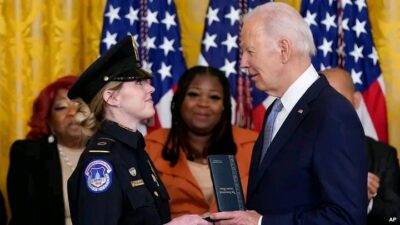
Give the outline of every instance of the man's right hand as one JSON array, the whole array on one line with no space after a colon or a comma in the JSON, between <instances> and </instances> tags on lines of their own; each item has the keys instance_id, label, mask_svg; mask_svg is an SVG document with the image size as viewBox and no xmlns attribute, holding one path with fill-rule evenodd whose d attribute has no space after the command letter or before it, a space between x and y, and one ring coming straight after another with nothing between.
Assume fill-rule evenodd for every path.
<instances>
[{"instance_id":1,"label":"man's right hand","mask_svg":"<svg viewBox=\"0 0 400 225\"><path fill-rule=\"evenodd\" d=\"M380 185L380 178L376 175L372 173L368 172L368 183L367 181L368 189L368 200L370 200L377 195L378 190Z\"/></svg>"}]
</instances>

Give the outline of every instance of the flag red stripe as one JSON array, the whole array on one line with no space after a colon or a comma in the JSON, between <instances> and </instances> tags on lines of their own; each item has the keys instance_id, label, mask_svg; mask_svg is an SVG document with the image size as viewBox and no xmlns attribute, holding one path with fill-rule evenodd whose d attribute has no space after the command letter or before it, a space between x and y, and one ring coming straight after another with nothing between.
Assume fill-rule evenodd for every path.
<instances>
[{"instance_id":1,"label":"flag red stripe","mask_svg":"<svg viewBox=\"0 0 400 225\"><path fill-rule=\"evenodd\" d=\"M373 123L378 136L378 139L383 142L387 143L388 141L387 119L385 97L377 79L363 94L363 98L365 102L369 114Z\"/></svg>"}]
</instances>

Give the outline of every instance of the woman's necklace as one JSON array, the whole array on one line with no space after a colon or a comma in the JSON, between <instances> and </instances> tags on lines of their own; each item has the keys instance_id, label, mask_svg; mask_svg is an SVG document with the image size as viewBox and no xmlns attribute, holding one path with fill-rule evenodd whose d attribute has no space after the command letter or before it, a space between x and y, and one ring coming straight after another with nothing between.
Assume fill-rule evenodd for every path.
<instances>
[{"instance_id":1,"label":"woman's necklace","mask_svg":"<svg viewBox=\"0 0 400 225\"><path fill-rule=\"evenodd\" d=\"M75 157L71 160L68 156L67 152L77 151L77 154L79 151L79 155L81 153L83 149L82 150L78 149L76 149L72 150L72 149L59 144L57 146L59 153L60 157L66 165L67 165L71 172L73 172L77 164L79 157Z\"/></svg>"}]
</instances>

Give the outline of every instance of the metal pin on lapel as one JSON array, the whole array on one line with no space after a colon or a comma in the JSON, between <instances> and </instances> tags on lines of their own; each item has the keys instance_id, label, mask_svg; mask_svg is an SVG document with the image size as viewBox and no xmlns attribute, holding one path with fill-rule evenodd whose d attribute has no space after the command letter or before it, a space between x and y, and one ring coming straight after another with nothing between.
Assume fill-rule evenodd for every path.
<instances>
[{"instance_id":1,"label":"metal pin on lapel","mask_svg":"<svg viewBox=\"0 0 400 225\"><path fill-rule=\"evenodd\" d=\"M299 109L297 112L300 114L302 114L304 110L303 109Z\"/></svg>"}]
</instances>

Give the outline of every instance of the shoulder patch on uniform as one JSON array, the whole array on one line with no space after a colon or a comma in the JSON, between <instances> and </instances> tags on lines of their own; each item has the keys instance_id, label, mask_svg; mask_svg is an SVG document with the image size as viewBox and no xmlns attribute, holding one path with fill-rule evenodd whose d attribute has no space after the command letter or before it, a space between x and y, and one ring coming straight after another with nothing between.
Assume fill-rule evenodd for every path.
<instances>
[{"instance_id":1,"label":"shoulder patch on uniform","mask_svg":"<svg viewBox=\"0 0 400 225\"><path fill-rule=\"evenodd\" d=\"M106 161L102 159L97 159L93 160L86 166L85 171L85 177L87 186L89 191L93 193L100 193L105 191L111 186L112 182L112 168L110 164Z\"/></svg>"}]
</instances>

